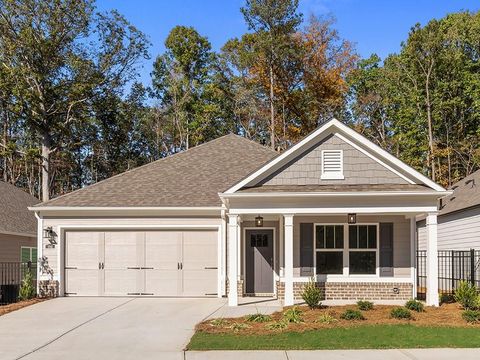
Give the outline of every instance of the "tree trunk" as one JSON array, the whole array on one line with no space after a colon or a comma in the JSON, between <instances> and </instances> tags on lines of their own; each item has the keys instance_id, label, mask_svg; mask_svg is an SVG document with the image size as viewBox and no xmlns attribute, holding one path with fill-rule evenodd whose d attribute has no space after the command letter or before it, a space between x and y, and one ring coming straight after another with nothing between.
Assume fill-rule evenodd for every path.
<instances>
[{"instance_id":1,"label":"tree trunk","mask_svg":"<svg viewBox=\"0 0 480 360\"><path fill-rule=\"evenodd\" d=\"M271 64L269 68L270 84L270 132L271 130L270 138L271 146L272 150L275 150L275 124L274 103L274 86L273 71L273 67Z\"/></svg>"},{"instance_id":2,"label":"tree trunk","mask_svg":"<svg viewBox=\"0 0 480 360\"><path fill-rule=\"evenodd\" d=\"M433 128L432 121L431 108L429 82L430 72L427 76L426 85L425 83L426 93L426 108L427 112L428 134L429 150L430 154L429 159L431 166L431 177L433 181L436 181L436 177L435 170L436 170L435 163L434 151L433 134Z\"/></svg>"},{"instance_id":3,"label":"tree trunk","mask_svg":"<svg viewBox=\"0 0 480 360\"><path fill-rule=\"evenodd\" d=\"M48 201L50 198L50 157L52 142L51 135L47 131L43 131L41 139L42 157L42 201Z\"/></svg>"}]
</instances>

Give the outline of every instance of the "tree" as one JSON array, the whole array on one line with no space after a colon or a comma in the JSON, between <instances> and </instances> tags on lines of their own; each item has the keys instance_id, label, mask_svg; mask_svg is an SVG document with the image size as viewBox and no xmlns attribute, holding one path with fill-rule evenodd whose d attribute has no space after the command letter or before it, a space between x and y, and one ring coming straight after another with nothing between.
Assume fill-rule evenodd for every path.
<instances>
[{"instance_id":1,"label":"tree","mask_svg":"<svg viewBox=\"0 0 480 360\"><path fill-rule=\"evenodd\" d=\"M106 88L120 90L124 84L135 76L135 66L139 58L147 57L147 42L145 36L128 22L125 18L115 11L105 14L96 13L92 0L0 0L0 51L2 55L2 63L13 83L12 92L19 107L17 116L25 119L26 123L39 138L41 143L42 171L42 200L49 200L53 186L51 156L68 144L68 132L74 123L83 121L86 116L92 100Z\"/></svg>"}]
</instances>

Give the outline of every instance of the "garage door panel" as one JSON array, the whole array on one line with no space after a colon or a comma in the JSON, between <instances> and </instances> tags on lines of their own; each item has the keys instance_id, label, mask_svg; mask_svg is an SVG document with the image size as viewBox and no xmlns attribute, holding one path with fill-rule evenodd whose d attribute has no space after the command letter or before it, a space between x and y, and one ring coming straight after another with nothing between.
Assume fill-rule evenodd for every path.
<instances>
[{"instance_id":1,"label":"garage door panel","mask_svg":"<svg viewBox=\"0 0 480 360\"><path fill-rule=\"evenodd\" d=\"M105 269L126 269L129 267L139 267L143 265L143 259L144 253L143 245L144 233L134 232L105 232L105 259L104 261Z\"/></svg>"},{"instance_id":2,"label":"garage door panel","mask_svg":"<svg viewBox=\"0 0 480 360\"><path fill-rule=\"evenodd\" d=\"M210 231L190 231L184 232L183 243L183 269L188 270L202 270L206 267L210 268L217 267L217 233Z\"/></svg>"},{"instance_id":3,"label":"garage door panel","mask_svg":"<svg viewBox=\"0 0 480 360\"><path fill-rule=\"evenodd\" d=\"M100 270L70 269L66 269L65 272L66 287L65 291L67 295L99 296L100 292L99 290L100 282Z\"/></svg>"},{"instance_id":4,"label":"garage door panel","mask_svg":"<svg viewBox=\"0 0 480 360\"><path fill-rule=\"evenodd\" d=\"M145 267L151 267L162 270L177 270L181 255L181 244L182 236L181 232L165 231L161 231L157 232L147 232L145 236Z\"/></svg>"},{"instance_id":5,"label":"garage door panel","mask_svg":"<svg viewBox=\"0 0 480 360\"><path fill-rule=\"evenodd\" d=\"M206 269L204 270L183 270L183 296L213 296L217 294L217 269Z\"/></svg>"},{"instance_id":6,"label":"garage door panel","mask_svg":"<svg viewBox=\"0 0 480 360\"><path fill-rule=\"evenodd\" d=\"M145 293L146 293L158 296L177 296L181 295L181 280L180 273L177 269L173 270L167 270L145 269Z\"/></svg>"},{"instance_id":7,"label":"garage door panel","mask_svg":"<svg viewBox=\"0 0 480 360\"><path fill-rule=\"evenodd\" d=\"M138 270L132 269L125 270L121 269L105 269L104 272L105 281L104 288L104 294L112 296L117 295L139 294L141 290L138 285L142 283L142 272Z\"/></svg>"},{"instance_id":8,"label":"garage door panel","mask_svg":"<svg viewBox=\"0 0 480 360\"><path fill-rule=\"evenodd\" d=\"M66 232L66 252L65 267L73 267L85 269L98 269L99 259L101 254L101 250L103 237L103 233L93 232Z\"/></svg>"}]
</instances>

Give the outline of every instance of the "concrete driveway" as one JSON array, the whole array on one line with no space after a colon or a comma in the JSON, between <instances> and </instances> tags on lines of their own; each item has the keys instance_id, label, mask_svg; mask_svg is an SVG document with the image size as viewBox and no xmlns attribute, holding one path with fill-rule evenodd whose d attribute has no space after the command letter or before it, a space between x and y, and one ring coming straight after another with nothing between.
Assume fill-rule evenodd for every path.
<instances>
[{"instance_id":1,"label":"concrete driveway","mask_svg":"<svg viewBox=\"0 0 480 360\"><path fill-rule=\"evenodd\" d=\"M182 351L193 334L194 325L218 310L226 304L226 299L177 299L155 298L59 298L36 304L0 317L0 360L19 359L67 359L71 360L82 359L183 359Z\"/></svg>"}]
</instances>

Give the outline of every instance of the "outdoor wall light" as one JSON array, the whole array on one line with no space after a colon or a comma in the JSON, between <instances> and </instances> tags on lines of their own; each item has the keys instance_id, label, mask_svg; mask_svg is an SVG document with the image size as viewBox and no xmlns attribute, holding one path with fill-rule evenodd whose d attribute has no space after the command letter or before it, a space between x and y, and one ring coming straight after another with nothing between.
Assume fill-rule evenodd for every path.
<instances>
[{"instance_id":1,"label":"outdoor wall light","mask_svg":"<svg viewBox=\"0 0 480 360\"><path fill-rule=\"evenodd\" d=\"M351 213L347 215L348 219L348 224L356 224L356 215L355 213Z\"/></svg>"},{"instance_id":2,"label":"outdoor wall light","mask_svg":"<svg viewBox=\"0 0 480 360\"><path fill-rule=\"evenodd\" d=\"M259 214L259 216L255 217L255 226L258 227L263 227L263 216L262 218Z\"/></svg>"},{"instance_id":3,"label":"outdoor wall light","mask_svg":"<svg viewBox=\"0 0 480 360\"><path fill-rule=\"evenodd\" d=\"M43 238L48 240L49 242L50 243L46 245L46 248L54 248L57 243L56 240L56 234L53 230L52 227L48 227L43 229Z\"/></svg>"}]
</instances>

